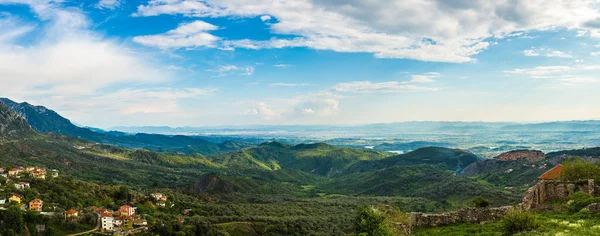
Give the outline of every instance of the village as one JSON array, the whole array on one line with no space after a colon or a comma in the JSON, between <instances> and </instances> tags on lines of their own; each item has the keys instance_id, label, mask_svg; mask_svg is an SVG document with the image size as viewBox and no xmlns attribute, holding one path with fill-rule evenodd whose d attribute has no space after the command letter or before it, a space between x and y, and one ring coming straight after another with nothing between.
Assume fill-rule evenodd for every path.
<instances>
[{"instance_id":1,"label":"village","mask_svg":"<svg viewBox=\"0 0 600 236\"><path fill-rule=\"evenodd\" d=\"M39 196L26 202L22 192L34 187L31 183L23 180L40 181L46 181L46 178L59 178L59 170L47 170L46 168L35 166L29 166L25 167L19 166L14 168L6 169L0 166L0 210L7 210L11 205L15 205L25 212L32 212L49 217L63 217L64 221L69 222L76 222L82 220L82 212L96 214L96 227L88 231L72 234L77 235L94 232L110 235L127 235L142 232L148 230L148 222L143 215L136 214L136 206L124 205L114 210L90 206L84 209L62 209L55 203L46 204ZM148 196L156 207L165 207L168 199L167 195L160 193L152 193ZM43 224L35 224L37 232L44 232L47 226Z\"/></svg>"}]
</instances>

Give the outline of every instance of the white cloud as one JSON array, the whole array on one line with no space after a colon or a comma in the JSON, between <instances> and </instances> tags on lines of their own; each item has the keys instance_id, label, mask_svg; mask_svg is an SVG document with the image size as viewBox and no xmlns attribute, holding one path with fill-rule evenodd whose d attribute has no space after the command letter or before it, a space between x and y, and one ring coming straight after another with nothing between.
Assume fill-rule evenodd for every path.
<instances>
[{"instance_id":1,"label":"white cloud","mask_svg":"<svg viewBox=\"0 0 600 236\"><path fill-rule=\"evenodd\" d=\"M281 68L285 68L292 67L292 65L286 64L274 64L273 67Z\"/></svg>"},{"instance_id":2,"label":"white cloud","mask_svg":"<svg viewBox=\"0 0 600 236\"><path fill-rule=\"evenodd\" d=\"M539 53L534 50L528 49L530 50L524 50L523 53L525 56L539 56Z\"/></svg>"},{"instance_id":3,"label":"white cloud","mask_svg":"<svg viewBox=\"0 0 600 236\"><path fill-rule=\"evenodd\" d=\"M121 0L100 0L95 6L96 8L101 9L109 9L113 10L121 5Z\"/></svg>"},{"instance_id":4,"label":"white cloud","mask_svg":"<svg viewBox=\"0 0 600 236\"><path fill-rule=\"evenodd\" d=\"M270 21L272 18L272 17L268 15L264 15L260 17L261 21L266 22Z\"/></svg>"},{"instance_id":5,"label":"white cloud","mask_svg":"<svg viewBox=\"0 0 600 236\"><path fill-rule=\"evenodd\" d=\"M550 57L568 58L572 58L572 55L569 53L545 47L540 47L542 48L534 48L526 50L523 50L522 52L524 56L535 57L539 56Z\"/></svg>"},{"instance_id":6,"label":"white cloud","mask_svg":"<svg viewBox=\"0 0 600 236\"><path fill-rule=\"evenodd\" d=\"M566 72L571 70L574 69L568 66L539 66L534 68L522 69L520 68L508 71L504 71L504 73L513 74L523 75L527 75L536 78L548 78L555 74L560 73Z\"/></svg>"},{"instance_id":7,"label":"white cloud","mask_svg":"<svg viewBox=\"0 0 600 236\"><path fill-rule=\"evenodd\" d=\"M432 83L436 81L433 79L441 77L441 74L437 72L429 72L424 74L418 75L413 75L411 76L411 80L407 83Z\"/></svg>"},{"instance_id":8,"label":"white cloud","mask_svg":"<svg viewBox=\"0 0 600 236\"><path fill-rule=\"evenodd\" d=\"M246 76L250 76L254 74L255 68L251 66L241 67L240 67L233 65L221 65L214 69L206 70L208 71L217 73L219 77L233 75L237 75L235 74Z\"/></svg>"},{"instance_id":9,"label":"white cloud","mask_svg":"<svg viewBox=\"0 0 600 236\"><path fill-rule=\"evenodd\" d=\"M261 102L257 104L252 108L246 110L244 114L247 115L259 118L261 120L265 121L269 121L281 119L282 115L271 109L266 103L262 102Z\"/></svg>"},{"instance_id":10,"label":"white cloud","mask_svg":"<svg viewBox=\"0 0 600 236\"><path fill-rule=\"evenodd\" d=\"M191 48L204 47L213 48L217 46L217 42L219 38L206 32L211 31L218 30L218 27L203 21L198 20L193 22L181 24L175 29L169 31L163 34L154 35L138 36L133 38L133 41L148 46L152 46L164 49Z\"/></svg>"},{"instance_id":11,"label":"white cloud","mask_svg":"<svg viewBox=\"0 0 600 236\"><path fill-rule=\"evenodd\" d=\"M591 52L590 55L593 56L599 56L600 55L600 51L594 51L596 52Z\"/></svg>"},{"instance_id":12,"label":"white cloud","mask_svg":"<svg viewBox=\"0 0 600 236\"><path fill-rule=\"evenodd\" d=\"M270 85L269 83L269 87L298 87L311 86L311 84L305 83L271 83Z\"/></svg>"},{"instance_id":13,"label":"white cloud","mask_svg":"<svg viewBox=\"0 0 600 236\"><path fill-rule=\"evenodd\" d=\"M558 27L579 30L590 36L600 36L599 30L594 23L600 15L596 1L592 0L573 1L569 0L560 0L462 1L433 0L429 1L396 1L392 2L385 0L363 1L359 0L336 1L320 0L305 1L285 0L258 0L249 2L237 0L150 0L147 5L139 5L136 16L154 16L164 14L179 14L190 17L252 17L271 16L278 19L277 23L270 24L271 30L276 34L297 36L290 39L275 38L270 40L260 41L249 39L222 42L228 50L237 47L252 49L294 47L304 47L342 52L367 52L381 58L406 58L427 61L458 62L469 62L475 60L471 57L490 46L490 39L499 38L535 30L552 30ZM396 19L401 15L405 20ZM549 54L555 56L561 54Z\"/></svg>"},{"instance_id":14,"label":"white cloud","mask_svg":"<svg viewBox=\"0 0 600 236\"><path fill-rule=\"evenodd\" d=\"M9 43L18 38L32 31L35 27L35 25L31 25L21 21L20 19L11 15L7 13L0 13L0 43Z\"/></svg>"},{"instance_id":15,"label":"white cloud","mask_svg":"<svg viewBox=\"0 0 600 236\"><path fill-rule=\"evenodd\" d=\"M332 90L336 92L355 93L386 93L409 92L432 91L438 91L440 88L425 87L406 84L397 81L383 82L374 83L369 81L353 81L355 82L341 83L334 86Z\"/></svg>"}]
</instances>

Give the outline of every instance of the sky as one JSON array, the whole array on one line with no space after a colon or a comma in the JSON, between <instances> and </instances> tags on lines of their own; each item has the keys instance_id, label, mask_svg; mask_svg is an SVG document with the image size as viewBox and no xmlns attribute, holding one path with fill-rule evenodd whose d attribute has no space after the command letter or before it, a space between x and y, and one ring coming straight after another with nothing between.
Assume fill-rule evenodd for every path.
<instances>
[{"instance_id":1,"label":"sky","mask_svg":"<svg viewBox=\"0 0 600 236\"><path fill-rule=\"evenodd\" d=\"M411 121L508 121L527 122L600 119L600 0L368 0L93 0L0 0L0 96L48 107L78 124L104 128L116 126L194 126L276 124L357 124Z\"/></svg>"}]
</instances>

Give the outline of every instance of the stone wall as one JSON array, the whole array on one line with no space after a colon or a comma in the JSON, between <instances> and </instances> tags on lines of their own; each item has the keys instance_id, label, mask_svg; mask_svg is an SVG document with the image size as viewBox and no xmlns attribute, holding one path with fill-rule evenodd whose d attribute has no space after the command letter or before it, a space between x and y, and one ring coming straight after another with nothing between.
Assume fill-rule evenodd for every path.
<instances>
[{"instance_id":1,"label":"stone wall","mask_svg":"<svg viewBox=\"0 0 600 236\"><path fill-rule=\"evenodd\" d=\"M544 206L546 202L556 200L568 200L573 193L578 192L585 192L593 196L597 196L598 192L594 180L592 180L573 182L555 181L541 180L527 191L524 196L521 204L523 208L527 210L539 208Z\"/></svg>"},{"instance_id":2,"label":"stone wall","mask_svg":"<svg viewBox=\"0 0 600 236\"><path fill-rule=\"evenodd\" d=\"M511 206L502 206L504 207L492 208L467 208L452 212L437 214L429 214L418 212L411 213L410 222L411 227L431 227L450 224L463 222L478 223L499 220L506 214L508 210L512 208Z\"/></svg>"}]
</instances>

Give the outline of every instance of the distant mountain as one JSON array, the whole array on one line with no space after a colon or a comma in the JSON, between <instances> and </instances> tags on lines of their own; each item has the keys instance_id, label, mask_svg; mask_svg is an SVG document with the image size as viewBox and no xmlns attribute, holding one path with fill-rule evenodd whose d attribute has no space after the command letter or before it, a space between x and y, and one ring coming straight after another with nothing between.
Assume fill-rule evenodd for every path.
<instances>
[{"instance_id":1,"label":"distant mountain","mask_svg":"<svg viewBox=\"0 0 600 236\"><path fill-rule=\"evenodd\" d=\"M51 132L105 144L113 145L125 148L142 148L162 152L177 152L186 154L199 153L206 155L235 150L251 146L251 144L240 142L228 142L220 144L211 143L203 139L187 136L180 135L138 134L128 134L114 131L106 132L95 132L99 129L84 128L75 125L69 120L63 117L54 111L42 106L35 106L25 102L19 103L10 100L6 98L0 98L0 100L7 104L9 108L18 113L25 118L32 128L42 133L46 133Z\"/></svg>"},{"instance_id":2,"label":"distant mountain","mask_svg":"<svg viewBox=\"0 0 600 236\"><path fill-rule=\"evenodd\" d=\"M531 131L565 131L569 132L580 131L596 131L600 130L600 121L594 120L588 121L561 121L541 123L529 124L517 124L509 125L502 127L502 130Z\"/></svg>"},{"instance_id":3,"label":"distant mountain","mask_svg":"<svg viewBox=\"0 0 600 236\"><path fill-rule=\"evenodd\" d=\"M589 148L573 150L569 150L554 152L548 153L547 156L552 157L564 155L570 156L585 157L589 157L600 158L600 147L595 147L597 148Z\"/></svg>"},{"instance_id":4,"label":"distant mountain","mask_svg":"<svg viewBox=\"0 0 600 236\"><path fill-rule=\"evenodd\" d=\"M406 152L426 147L450 147L454 146L450 143L444 142L418 141L412 141L414 142L400 143L384 143L376 146L372 149L386 151L401 151Z\"/></svg>"},{"instance_id":5,"label":"distant mountain","mask_svg":"<svg viewBox=\"0 0 600 236\"><path fill-rule=\"evenodd\" d=\"M11 110L4 102L0 101L0 138L11 138L20 137L25 135L29 135L34 133L33 129L29 125L26 120L17 113Z\"/></svg>"},{"instance_id":6,"label":"distant mountain","mask_svg":"<svg viewBox=\"0 0 600 236\"><path fill-rule=\"evenodd\" d=\"M381 160L373 161L361 161L349 167L345 170L345 173L365 172L370 171L388 168L394 166L403 166L423 164L442 165L451 170L455 170L463 168L475 162L482 160L483 159L468 151L459 149L453 149L438 147L427 147L425 148L421 148L411 152L390 157Z\"/></svg>"},{"instance_id":7,"label":"distant mountain","mask_svg":"<svg viewBox=\"0 0 600 236\"><path fill-rule=\"evenodd\" d=\"M235 168L250 169L276 170L284 168L295 169L314 174L329 176L339 173L352 164L362 160L379 160L391 155L386 153L376 151L337 147L322 143L291 145L278 142L267 142L256 147L210 157L208 157L212 162Z\"/></svg>"},{"instance_id":8,"label":"distant mountain","mask_svg":"<svg viewBox=\"0 0 600 236\"><path fill-rule=\"evenodd\" d=\"M537 160L542 159L546 156L545 155L542 151L536 150L515 150L503 153L494 159L506 161L511 160Z\"/></svg>"}]
</instances>

